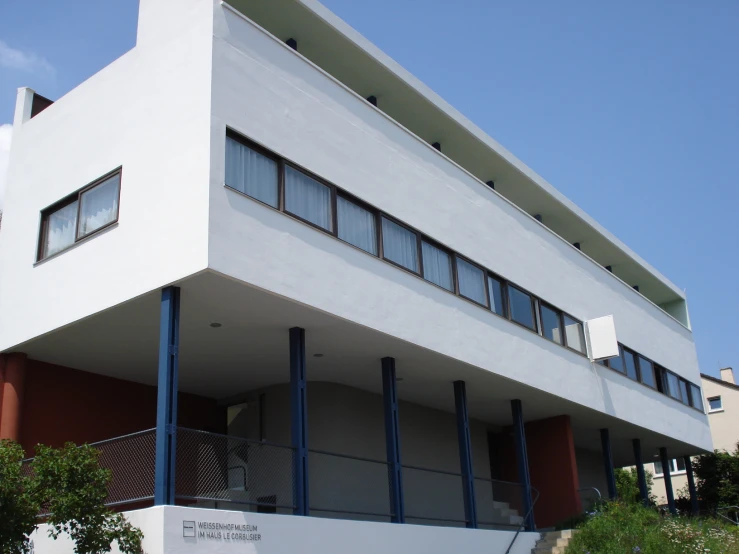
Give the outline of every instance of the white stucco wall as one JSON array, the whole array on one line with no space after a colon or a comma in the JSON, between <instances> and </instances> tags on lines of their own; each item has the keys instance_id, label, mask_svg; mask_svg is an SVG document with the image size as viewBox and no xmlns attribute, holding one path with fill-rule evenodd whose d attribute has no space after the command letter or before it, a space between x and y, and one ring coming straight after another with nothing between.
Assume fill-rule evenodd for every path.
<instances>
[{"instance_id":1,"label":"white stucco wall","mask_svg":"<svg viewBox=\"0 0 739 554\"><path fill-rule=\"evenodd\" d=\"M141 0L139 45L68 93L28 122L15 121L8 173L0 246L0 351L200 270L207 266L209 123L212 5L194 0ZM121 165L122 171L119 223L35 268L41 210Z\"/></svg>"},{"instance_id":2,"label":"white stucco wall","mask_svg":"<svg viewBox=\"0 0 739 554\"><path fill-rule=\"evenodd\" d=\"M593 366L584 359L484 310L263 205L223 187L226 125L407 223L583 320L613 313L620 341L694 382L698 382L697 358L691 332L491 191L483 189L472 178L271 36L215 2L213 61L211 183L209 267L262 288L551 393L704 448L710 448L710 438L704 416L607 369ZM650 421L644 421L642 406L650 404Z\"/></svg>"},{"instance_id":3,"label":"white stucco wall","mask_svg":"<svg viewBox=\"0 0 739 554\"><path fill-rule=\"evenodd\" d=\"M145 532L144 551L148 554L233 554L251 553L268 554L290 554L296 552L331 554L376 554L380 552L388 554L447 554L454 551L463 554L488 554L492 552L505 552L514 535L511 531L478 530L338 520L284 515L272 515L178 507L158 507L127 513L132 521ZM219 538L183 537L185 521L194 523L196 530L203 523L249 526L247 534L258 536L258 540L235 540L231 538L233 531L221 531ZM66 536L54 542L45 536L45 525L33 537L37 554L72 554L73 546ZM511 550L511 554L529 554L541 534L524 532L520 534ZM120 554L115 548L112 554Z\"/></svg>"}]
</instances>

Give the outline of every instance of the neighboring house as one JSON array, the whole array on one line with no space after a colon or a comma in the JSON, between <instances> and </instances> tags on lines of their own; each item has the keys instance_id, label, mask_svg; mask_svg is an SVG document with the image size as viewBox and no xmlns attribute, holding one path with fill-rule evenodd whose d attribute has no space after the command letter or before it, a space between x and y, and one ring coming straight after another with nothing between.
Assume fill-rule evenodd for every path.
<instances>
[{"instance_id":1,"label":"neighboring house","mask_svg":"<svg viewBox=\"0 0 739 554\"><path fill-rule=\"evenodd\" d=\"M735 452L739 439L739 388L736 384L733 369L729 367L720 370L721 380L705 374L701 374L703 394L713 441L714 449ZM676 496L680 490L687 490L687 481L685 461L680 458L670 460L671 468L672 487ZM660 461L655 461L650 468L648 463L647 467L654 475L652 494L656 496L659 504L667 504L662 465Z\"/></svg>"},{"instance_id":2,"label":"neighboring house","mask_svg":"<svg viewBox=\"0 0 739 554\"><path fill-rule=\"evenodd\" d=\"M582 511L581 489L593 486L614 495L613 467L633 463L635 448L648 460L660 449L672 458L699 454L714 448L701 400L699 369L685 293L582 210L367 40L314 0L140 0L137 46L54 102L24 88L18 92L0 242L0 366L3 381L0 436L17 440L32 454L34 445L102 441L102 463L114 472L110 498L145 530L147 552L243 551L245 543L261 542L258 551L383 552L433 551L504 552L522 521L528 530L552 526ZM613 315L611 359L596 364L591 357L596 322ZM528 532L516 539L530 548L538 535Z\"/></svg>"}]
</instances>

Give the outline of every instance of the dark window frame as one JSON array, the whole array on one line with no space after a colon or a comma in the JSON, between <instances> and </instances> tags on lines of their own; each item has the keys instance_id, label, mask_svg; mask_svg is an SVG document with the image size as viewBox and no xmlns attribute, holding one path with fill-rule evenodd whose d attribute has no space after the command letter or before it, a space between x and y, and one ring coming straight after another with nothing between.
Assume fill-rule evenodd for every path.
<instances>
[{"instance_id":1,"label":"dark window frame","mask_svg":"<svg viewBox=\"0 0 739 554\"><path fill-rule=\"evenodd\" d=\"M380 224L379 231L382 240L383 248L381 249L381 259L401 269L419 277L423 278L423 263L421 242L422 238L422 234L415 229L395 218L381 211L379 213L379 220ZM416 247L418 263L418 271L415 271L392 260L386 257L384 251L384 235L382 231L382 220L383 218L405 229L415 235L416 239ZM431 282L424 279L425 282ZM444 290L443 287L438 287Z\"/></svg>"},{"instance_id":2,"label":"dark window frame","mask_svg":"<svg viewBox=\"0 0 739 554\"><path fill-rule=\"evenodd\" d=\"M380 216L381 212L369 204L351 194L336 188L336 198L334 202L336 207L335 218L335 229L334 236L343 243L353 247L372 256L382 258L381 245L381 237L382 233L380 228L381 222ZM354 204L372 214L374 218L375 226L375 237L377 253L372 253L345 240L339 237L338 220L338 199L339 197ZM324 229L317 227L325 232L329 232ZM291 212L285 212L287 214L292 216Z\"/></svg>"},{"instance_id":3,"label":"dark window frame","mask_svg":"<svg viewBox=\"0 0 739 554\"><path fill-rule=\"evenodd\" d=\"M506 281L506 302L509 309L507 311L508 320L543 337L540 328L537 313L537 304L538 298L527 290L509 281ZM515 289L520 292L528 296L531 300L531 314L534 327L532 328L524 324L513 319L512 309L510 309L511 304L510 291L511 288Z\"/></svg>"},{"instance_id":4,"label":"dark window frame","mask_svg":"<svg viewBox=\"0 0 739 554\"><path fill-rule=\"evenodd\" d=\"M574 352L587 357L587 344L585 336L584 326L584 322L565 312L561 312L562 330L564 339L564 343L565 347ZM565 321L565 317L568 317L579 324L579 329L580 339L584 348L585 348L585 352L583 352L570 346L567 340L567 336L566 329L564 323Z\"/></svg>"},{"instance_id":5,"label":"dark window frame","mask_svg":"<svg viewBox=\"0 0 739 554\"><path fill-rule=\"evenodd\" d=\"M123 172L123 167L119 166L58 201L41 210L39 233L36 256L36 263L50 259L67 251L79 243L117 224L120 218L120 202ZM118 174L118 194L116 202L117 207L114 219L100 227L83 235L79 235L79 229L82 195L108 180ZM49 228L48 224L49 216L70 205L77 201L77 210L74 234L76 238L70 245L52 254L45 256L43 254Z\"/></svg>"},{"instance_id":6,"label":"dark window frame","mask_svg":"<svg viewBox=\"0 0 739 554\"><path fill-rule=\"evenodd\" d=\"M656 365L653 360L641 354L637 353L636 360L637 370L639 378L639 382L644 385L654 390L658 390L658 378L657 374ZM641 360L643 359L650 363L652 367L652 373L655 385L653 386L643 381L643 373L641 365Z\"/></svg>"},{"instance_id":7,"label":"dark window frame","mask_svg":"<svg viewBox=\"0 0 739 554\"><path fill-rule=\"evenodd\" d=\"M452 257L454 286L457 295L462 298L487 309L492 312L490 305L489 290L487 278L488 271L484 267L461 255L453 251ZM482 304L471 298L461 293L458 274L458 260L461 260L465 262L481 271L482 275L482 280L485 293L486 304Z\"/></svg>"},{"instance_id":8,"label":"dark window frame","mask_svg":"<svg viewBox=\"0 0 739 554\"><path fill-rule=\"evenodd\" d=\"M265 148L259 144L244 137L227 127L226 132L226 137L232 139L246 147L277 163L277 208L257 198L235 188L227 183L225 177L225 167L224 170L224 184L228 189L245 196L261 204L284 212L282 205L283 200L284 180L284 161L281 157ZM292 216L293 214L285 212Z\"/></svg>"},{"instance_id":9,"label":"dark window frame","mask_svg":"<svg viewBox=\"0 0 739 554\"><path fill-rule=\"evenodd\" d=\"M433 239L419 232L420 237L419 248L419 275L424 281L445 291L456 295L468 301L468 299L460 294L458 293L457 278L457 270L455 252ZM451 290L444 287L427 279L424 272L422 250L423 252L423 242L424 242L444 252L449 256L451 272L452 286Z\"/></svg>"},{"instance_id":10,"label":"dark window frame","mask_svg":"<svg viewBox=\"0 0 739 554\"><path fill-rule=\"evenodd\" d=\"M282 212L298 220L311 226L334 236L338 239L337 218L337 202L336 198L338 190L336 186L294 163L283 160L281 164L278 168L278 198L282 206ZM327 187L329 191L329 205L331 210L330 219L331 228L325 228L317 224L310 221L286 208L286 176L288 167Z\"/></svg>"},{"instance_id":11,"label":"dark window frame","mask_svg":"<svg viewBox=\"0 0 739 554\"><path fill-rule=\"evenodd\" d=\"M564 321L563 312L546 301L541 300L538 304L539 320L541 332L541 336L543 337L552 343L567 347L566 342L566 334L564 328ZM544 320L542 312L544 308L551 310L556 314L560 333L560 342L558 342L545 336L544 331Z\"/></svg>"},{"instance_id":12,"label":"dark window frame","mask_svg":"<svg viewBox=\"0 0 739 554\"><path fill-rule=\"evenodd\" d=\"M494 311L491 304L488 309L495 315L510 321L509 312L510 314L509 306L508 289L507 284L508 284L507 280L490 271L487 271L486 281L486 285L488 289L488 299L490 302L490 286L489 281L491 278L499 282L500 286L502 309L502 314Z\"/></svg>"}]
</instances>

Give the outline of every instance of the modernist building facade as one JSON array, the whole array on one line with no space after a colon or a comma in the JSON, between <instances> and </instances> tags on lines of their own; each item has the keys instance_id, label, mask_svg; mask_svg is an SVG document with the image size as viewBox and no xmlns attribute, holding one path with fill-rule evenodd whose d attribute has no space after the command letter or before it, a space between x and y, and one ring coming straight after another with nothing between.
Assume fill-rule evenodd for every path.
<instances>
[{"instance_id":1,"label":"modernist building facade","mask_svg":"<svg viewBox=\"0 0 739 554\"><path fill-rule=\"evenodd\" d=\"M270 526L261 543L266 552L282 551L281 525L318 540L333 528L336 537L368 537L359 548L406 551L409 544L435 552L464 540L471 553L510 543L520 525L526 529L512 551L530 549L535 533L579 512L593 488L615 495L612 469L655 454L678 458L712 450L711 435L701 399L699 370L684 293L535 173L342 21L312 0L249 1L141 0L136 47L54 103L26 88L18 93L0 248L0 346L3 380L0 434L20 441L31 456L35 443L99 442L104 462L115 469L111 498L147 529L159 528L184 551L211 545L190 522ZM618 342L610 359L594 361L588 321L611 315ZM349 547L336 538L337 553Z\"/></svg>"}]
</instances>

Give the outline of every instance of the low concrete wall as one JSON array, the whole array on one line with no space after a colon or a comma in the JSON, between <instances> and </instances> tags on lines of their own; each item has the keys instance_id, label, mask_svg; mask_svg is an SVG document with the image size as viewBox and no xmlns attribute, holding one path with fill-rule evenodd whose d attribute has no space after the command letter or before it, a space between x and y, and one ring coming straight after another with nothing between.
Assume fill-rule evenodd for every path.
<instances>
[{"instance_id":1,"label":"low concrete wall","mask_svg":"<svg viewBox=\"0 0 739 554\"><path fill-rule=\"evenodd\" d=\"M261 514L169 506L144 509L127 513L132 522L145 532L144 554L176 553L181 554L235 553L286 554L297 552L319 552L323 554L369 554L454 553L477 554L504 553L514 535L512 531L495 531L351 521L270 514ZM35 554L73 554L73 545L66 536L55 541L47 537L45 526L33 535ZM529 554L540 535L536 533L520 533L511 554ZM115 547L112 554L121 554Z\"/></svg>"}]
</instances>

